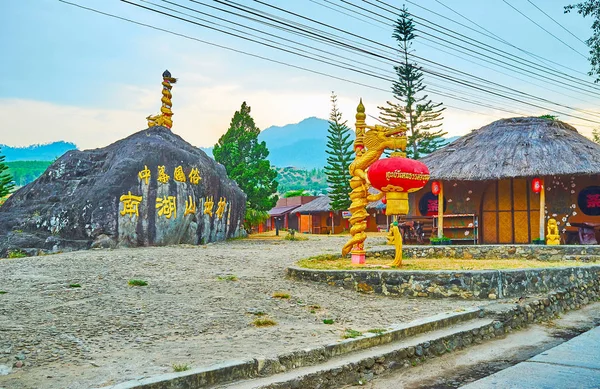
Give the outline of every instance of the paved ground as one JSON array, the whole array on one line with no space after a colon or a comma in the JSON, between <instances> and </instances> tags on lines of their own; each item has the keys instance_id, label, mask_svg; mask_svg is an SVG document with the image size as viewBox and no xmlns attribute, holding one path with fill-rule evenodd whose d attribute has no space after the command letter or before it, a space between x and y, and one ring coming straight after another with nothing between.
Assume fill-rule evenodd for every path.
<instances>
[{"instance_id":1,"label":"paved ground","mask_svg":"<svg viewBox=\"0 0 600 389\"><path fill-rule=\"evenodd\" d=\"M575 337L600 325L600 303L596 302L576 311L571 311L550 322L532 325L522 330L513 332L507 336L433 359L422 365L401 370L379 377L363 386L350 386L347 388L390 389L440 389L471 388L468 384L498 372L508 371L517 364L534 358ZM493 386L484 378L481 385L475 388L544 388L541 381L534 377L528 372L521 372L513 383L504 381L504 385ZM572 360L592 360L589 354L593 354L596 361L600 358L599 344L596 330L595 339L585 338L585 346L569 347L576 355ZM563 385L552 381L547 388L580 388L576 385ZM522 378L530 378L530 386L526 386ZM572 357L565 357L561 363L563 363ZM596 370L594 374L598 375L600 371ZM591 388L600 388L597 384Z\"/></svg>"},{"instance_id":2,"label":"paved ground","mask_svg":"<svg viewBox=\"0 0 600 389\"><path fill-rule=\"evenodd\" d=\"M346 328L365 330L408 321L442 312L480 305L480 301L413 299L398 299L374 295L366 295L325 285L287 280L284 276L285 268L299 259L313 255L339 252L347 237L314 236L307 241L237 240L204 246L185 246L112 250L96 250L30 258L0 260L0 290L8 292L0 295L0 388L84 388L110 385L118 382L172 371L173 362L198 367L226 360L264 355L273 355L339 340ZM261 311L279 324L273 327L257 328L250 324ZM131 278L148 281L148 286L127 286ZM290 293L290 299L272 298L273 293L279 291ZM381 236L367 240L371 245L384 242L385 238ZM335 318L335 325L323 325L323 318ZM69 284L81 284L79 289ZM24 367L12 367L20 362Z\"/></svg>"},{"instance_id":3,"label":"paved ground","mask_svg":"<svg viewBox=\"0 0 600 389\"><path fill-rule=\"evenodd\" d=\"M549 389L562 388L595 389L600 388L600 327L597 327L562 344L535 356L528 360L462 387L466 389L482 389L495 388L510 389Z\"/></svg>"}]
</instances>

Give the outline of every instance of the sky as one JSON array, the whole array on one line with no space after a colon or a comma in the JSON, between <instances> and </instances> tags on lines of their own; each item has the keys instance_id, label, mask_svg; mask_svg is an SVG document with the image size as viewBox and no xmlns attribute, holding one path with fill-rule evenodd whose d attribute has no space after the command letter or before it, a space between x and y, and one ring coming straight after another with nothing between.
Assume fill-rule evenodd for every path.
<instances>
[{"instance_id":1,"label":"sky","mask_svg":"<svg viewBox=\"0 0 600 389\"><path fill-rule=\"evenodd\" d=\"M335 90L343 117L353 126L357 103L362 97L368 115L379 116L377 107L392 99L390 79L394 77L391 63L333 48L213 9L209 5L236 11L212 0L151 0L155 5L139 0L130 2L154 8L167 7L192 15L184 17L202 24L197 18L208 18L193 10L224 18L322 50L320 56L341 61L347 69L321 63L156 13L117 0L68 0L73 3L180 34L176 35L102 15L55 0L20 0L6 2L0 30L4 38L0 72L5 76L0 86L0 114L4 119L0 137L0 144L19 146L63 140L74 142L81 149L102 147L147 127L145 117L160 112L161 73L167 68L178 81L173 88L174 131L196 147L213 146L227 129L234 112L246 101L259 128L295 123L312 116L328 119L331 108L330 95ZM594 80L585 75L590 66L585 56L588 50L582 42L591 35L591 21L575 13L563 14L563 8L569 0L506 0L567 44L570 48L514 10L503 0L423 0L407 2L388 0L387 4L399 7L406 4L410 12L422 19L415 21L418 31L413 46L414 54L439 65L415 61L429 70L453 74L438 66L447 66L464 73L452 73L457 77L473 75L570 108L552 106L559 118L576 126L587 137L593 128L600 127L600 115L594 112L600 101L594 91L583 93L578 87L570 89L549 81L547 74L536 75L526 62L521 74L513 73L514 65L504 70L461 53L456 41L448 40L449 49L438 46L446 37L424 26L429 22L464 35L466 40L502 49L507 57L520 57L541 64L590 82ZM264 0L270 4L354 34L348 37L358 43L390 51L396 46L389 20L397 18L394 14L376 7L378 0ZM461 135L503 117L550 114L549 103L538 100L539 107L530 107L425 74L425 84L447 96L431 91L428 97L445 105L443 128L449 136ZM336 34L342 33L272 8L253 0L229 0ZM214 45L249 52L281 63L270 62ZM383 75L384 80L350 70L361 68ZM532 2L570 31L571 35L534 7ZM506 44L482 35L481 27L494 34ZM360 14L350 3L370 9L367 17ZM226 32L233 33L236 27L221 21ZM451 96L457 96L492 108L461 101ZM465 26L448 21L445 17L452 18ZM542 60L515 48L541 56ZM367 123L375 124L376 120L369 116ZM174 2L189 8L176 8ZM517 113L503 112L500 107Z\"/></svg>"}]
</instances>

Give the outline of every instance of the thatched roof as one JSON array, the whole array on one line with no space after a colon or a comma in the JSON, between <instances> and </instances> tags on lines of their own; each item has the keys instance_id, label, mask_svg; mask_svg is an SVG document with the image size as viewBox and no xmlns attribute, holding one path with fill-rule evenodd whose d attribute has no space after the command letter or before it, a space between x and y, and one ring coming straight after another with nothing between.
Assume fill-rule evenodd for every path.
<instances>
[{"instance_id":1,"label":"thatched roof","mask_svg":"<svg viewBox=\"0 0 600 389\"><path fill-rule=\"evenodd\" d=\"M578 133L574 127L557 120L529 117L504 119L496 121L456 140L445 147L420 160L430 168L431 179L475 181L509 178L555 175L585 175L600 174L600 146Z\"/></svg>"}]
</instances>

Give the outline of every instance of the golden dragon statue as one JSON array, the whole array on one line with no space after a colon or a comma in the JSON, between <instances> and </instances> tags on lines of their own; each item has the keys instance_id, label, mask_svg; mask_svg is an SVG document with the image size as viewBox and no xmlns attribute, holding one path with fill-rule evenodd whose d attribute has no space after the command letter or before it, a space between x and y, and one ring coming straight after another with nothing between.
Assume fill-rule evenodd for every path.
<instances>
[{"instance_id":1,"label":"golden dragon statue","mask_svg":"<svg viewBox=\"0 0 600 389\"><path fill-rule=\"evenodd\" d=\"M171 109L172 105L171 99L172 97L171 91L172 85L176 83L177 79L172 77L170 72L167 70L165 70L162 75L163 79L162 86L163 86L162 93L163 97L161 99L162 104L161 109L161 114L152 116L152 114L146 118L148 121L148 127L157 126L163 126L171 129L173 123L172 118L173 113Z\"/></svg>"},{"instance_id":2,"label":"golden dragon statue","mask_svg":"<svg viewBox=\"0 0 600 389\"><path fill-rule=\"evenodd\" d=\"M404 134L406 129L402 127L390 128L379 125L367 126L365 121L366 116L362 98L357 108L356 121L356 139L354 143L355 158L349 167L351 178L350 183L351 191L350 196L351 204L349 210L351 214L349 221L351 225L350 231L351 239L343 246L342 251L343 257L349 253L361 255L365 253L364 244L366 238L367 216L366 206L369 202L381 199L385 195L381 193L376 195L369 194L368 190L370 186L366 172L369 166L378 160L386 149L405 149L407 140Z\"/></svg>"}]
</instances>

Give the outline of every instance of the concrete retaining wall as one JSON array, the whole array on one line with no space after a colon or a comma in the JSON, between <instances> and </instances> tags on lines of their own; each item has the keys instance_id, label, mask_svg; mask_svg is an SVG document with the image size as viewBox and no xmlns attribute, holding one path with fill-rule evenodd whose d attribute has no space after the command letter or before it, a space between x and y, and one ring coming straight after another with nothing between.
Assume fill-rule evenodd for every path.
<instances>
[{"instance_id":1,"label":"concrete retaining wall","mask_svg":"<svg viewBox=\"0 0 600 389\"><path fill-rule=\"evenodd\" d=\"M391 270L315 270L296 267L289 267L287 271L289 277L296 279L326 283L330 285L355 290L359 292L412 297L427 297L431 298L452 297L483 299L494 299L506 297L518 297L534 293L545 293L555 290L576 287L590 283L600 283L600 265L535 269L495 270L469 271L413 271Z\"/></svg>"}]
</instances>

